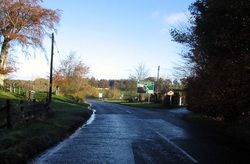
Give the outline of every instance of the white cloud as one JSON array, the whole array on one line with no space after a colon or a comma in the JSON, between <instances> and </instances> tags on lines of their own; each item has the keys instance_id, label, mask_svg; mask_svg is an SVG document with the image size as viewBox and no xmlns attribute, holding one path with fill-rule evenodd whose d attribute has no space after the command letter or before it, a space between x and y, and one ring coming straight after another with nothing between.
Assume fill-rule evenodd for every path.
<instances>
[{"instance_id":1,"label":"white cloud","mask_svg":"<svg viewBox=\"0 0 250 164\"><path fill-rule=\"evenodd\" d=\"M188 20L188 14L184 12L180 13L175 13L170 15L165 18L164 22L169 25L173 25L184 22Z\"/></svg>"}]
</instances>

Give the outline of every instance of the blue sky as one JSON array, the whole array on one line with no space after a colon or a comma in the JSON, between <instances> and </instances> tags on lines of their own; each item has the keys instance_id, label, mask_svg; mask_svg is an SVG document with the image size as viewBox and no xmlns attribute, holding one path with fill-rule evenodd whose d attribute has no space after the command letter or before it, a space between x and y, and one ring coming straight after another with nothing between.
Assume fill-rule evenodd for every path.
<instances>
[{"instance_id":1,"label":"blue sky","mask_svg":"<svg viewBox=\"0 0 250 164\"><path fill-rule=\"evenodd\" d=\"M173 42L169 33L170 28L186 26L188 14L188 6L195 0L74 0L73 2L68 0L44 0L43 5L48 8L57 9L61 9L61 20L55 37L56 41L55 62L55 68L59 64L61 60L72 51L76 53L82 61L90 67L90 71L89 75L99 79L116 79L127 78L134 73L134 68L140 63L145 65L149 70L150 76L156 76L157 72L157 65L161 66L160 76L166 78L174 78L173 74L175 65L181 62L180 51L181 53L181 46ZM33 79L39 76L43 77L48 74L49 62L46 61L42 52L36 51L36 58L32 57L28 59L23 57L19 58L19 70L14 76L23 79ZM48 55L50 52L50 40L45 38L45 45Z\"/></svg>"}]
</instances>

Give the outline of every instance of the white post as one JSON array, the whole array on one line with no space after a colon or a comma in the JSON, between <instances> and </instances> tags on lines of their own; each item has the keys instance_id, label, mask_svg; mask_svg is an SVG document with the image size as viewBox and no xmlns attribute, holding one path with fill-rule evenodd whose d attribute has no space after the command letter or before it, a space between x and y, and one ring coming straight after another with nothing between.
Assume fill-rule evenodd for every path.
<instances>
[{"instance_id":1,"label":"white post","mask_svg":"<svg viewBox=\"0 0 250 164\"><path fill-rule=\"evenodd\" d=\"M179 100L179 106L182 106L182 97L180 97Z\"/></svg>"},{"instance_id":2,"label":"white post","mask_svg":"<svg viewBox=\"0 0 250 164\"><path fill-rule=\"evenodd\" d=\"M4 83L5 75L1 74L0 75L0 86L4 86Z\"/></svg>"}]
</instances>

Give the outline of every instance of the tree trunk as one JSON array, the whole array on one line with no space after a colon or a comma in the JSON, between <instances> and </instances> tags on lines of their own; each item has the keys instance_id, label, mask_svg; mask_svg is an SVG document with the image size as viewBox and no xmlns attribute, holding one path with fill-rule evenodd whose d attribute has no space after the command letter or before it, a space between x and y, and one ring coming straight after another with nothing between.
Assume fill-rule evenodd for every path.
<instances>
[{"instance_id":1,"label":"tree trunk","mask_svg":"<svg viewBox=\"0 0 250 164\"><path fill-rule=\"evenodd\" d=\"M3 42L0 54L0 68L2 72L0 74L0 85L3 86L5 77L6 77L4 73L3 72L6 68L7 67L8 55L10 47L10 44L8 40L6 39L4 39L4 42Z\"/></svg>"}]
</instances>

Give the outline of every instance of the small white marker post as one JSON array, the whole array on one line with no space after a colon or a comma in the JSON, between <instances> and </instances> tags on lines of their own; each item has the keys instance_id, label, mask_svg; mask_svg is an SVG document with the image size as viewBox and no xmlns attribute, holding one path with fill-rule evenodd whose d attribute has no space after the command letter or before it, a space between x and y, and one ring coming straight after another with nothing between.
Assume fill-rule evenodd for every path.
<instances>
[{"instance_id":1,"label":"small white marker post","mask_svg":"<svg viewBox=\"0 0 250 164\"><path fill-rule=\"evenodd\" d=\"M170 101L170 105L172 105L172 97L174 94L174 92L173 91L169 91L170 92L167 92L168 97L169 96Z\"/></svg>"}]
</instances>

